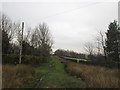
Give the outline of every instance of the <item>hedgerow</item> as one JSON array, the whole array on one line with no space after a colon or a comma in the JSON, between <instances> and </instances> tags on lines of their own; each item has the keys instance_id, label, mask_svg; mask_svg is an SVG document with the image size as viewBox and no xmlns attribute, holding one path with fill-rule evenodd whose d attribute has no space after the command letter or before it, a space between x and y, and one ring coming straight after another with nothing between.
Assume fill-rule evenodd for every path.
<instances>
[{"instance_id":1,"label":"hedgerow","mask_svg":"<svg viewBox=\"0 0 120 90\"><path fill-rule=\"evenodd\" d=\"M39 65L39 64L44 62L43 59L44 61L44 57L42 56L36 56L26 55L22 55L22 64L28 64L35 65ZM15 54L3 54L2 57L2 64L18 64L19 62L19 55Z\"/></svg>"}]
</instances>

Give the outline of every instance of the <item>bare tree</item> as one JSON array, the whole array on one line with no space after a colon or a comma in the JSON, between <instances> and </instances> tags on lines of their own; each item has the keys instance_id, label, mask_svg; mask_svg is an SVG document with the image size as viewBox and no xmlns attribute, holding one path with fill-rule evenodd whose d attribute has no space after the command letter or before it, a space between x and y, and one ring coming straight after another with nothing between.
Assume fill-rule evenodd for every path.
<instances>
[{"instance_id":1,"label":"bare tree","mask_svg":"<svg viewBox=\"0 0 120 90\"><path fill-rule=\"evenodd\" d=\"M41 51L43 56L49 56L51 48L53 44L52 38L50 34L49 29L47 25L48 24L43 23L41 24L39 24L37 28L36 26L37 35L38 33L38 36L39 40L40 38L39 43L41 47Z\"/></svg>"},{"instance_id":2,"label":"bare tree","mask_svg":"<svg viewBox=\"0 0 120 90\"><path fill-rule=\"evenodd\" d=\"M35 48L36 48L40 47L41 43L40 45L40 39L38 38L38 34L36 30L32 33L31 40L32 41L30 41L32 46Z\"/></svg>"},{"instance_id":3,"label":"bare tree","mask_svg":"<svg viewBox=\"0 0 120 90\"><path fill-rule=\"evenodd\" d=\"M98 34L95 38L97 51L98 57L101 53L103 56L104 53L104 51L103 53L104 49L102 45L102 39L99 31Z\"/></svg>"},{"instance_id":4,"label":"bare tree","mask_svg":"<svg viewBox=\"0 0 120 90\"><path fill-rule=\"evenodd\" d=\"M93 55L94 51L94 45L92 43L88 42L86 42L84 46L86 46L84 48L87 53L91 56Z\"/></svg>"},{"instance_id":5,"label":"bare tree","mask_svg":"<svg viewBox=\"0 0 120 90\"><path fill-rule=\"evenodd\" d=\"M5 53L11 53L12 51L11 47L11 43L13 43L13 39L15 35L15 30L16 30L14 25L16 24L12 22L11 19L4 14L3 14L1 15L0 16L0 20L1 24L0 25L0 30L2 31L2 35L3 39L2 40L3 44L2 42L3 47L1 48L4 50L1 50Z\"/></svg>"},{"instance_id":6,"label":"bare tree","mask_svg":"<svg viewBox=\"0 0 120 90\"><path fill-rule=\"evenodd\" d=\"M41 42L39 42L43 48L45 44L51 47L53 43L52 38L50 34L49 29L47 25L48 24L42 23L44 24L39 24L37 28L36 26L36 31L38 35L38 37L40 40L39 41Z\"/></svg>"},{"instance_id":7,"label":"bare tree","mask_svg":"<svg viewBox=\"0 0 120 90\"><path fill-rule=\"evenodd\" d=\"M39 24L35 29L34 33L32 34L31 41L32 46L34 46L36 48L40 48L42 56L49 56L51 49L51 48L53 44L53 40L48 27L47 24L43 23L41 24Z\"/></svg>"},{"instance_id":8,"label":"bare tree","mask_svg":"<svg viewBox=\"0 0 120 90\"><path fill-rule=\"evenodd\" d=\"M16 33L15 33L17 40L19 44L20 47L21 37L21 24L19 22L15 24L16 28Z\"/></svg>"},{"instance_id":9,"label":"bare tree","mask_svg":"<svg viewBox=\"0 0 120 90\"><path fill-rule=\"evenodd\" d=\"M31 32L32 29L30 27L26 29L26 36L25 34L23 40L28 43L30 44Z\"/></svg>"},{"instance_id":10,"label":"bare tree","mask_svg":"<svg viewBox=\"0 0 120 90\"><path fill-rule=\"evenodd\" d=\"M97 47L97 52L98 56L99 56L101 52L101 48L100 37L98 35L96 38L97 42L97 46L96 49Z\"/></svg>"},{"instance_id":11,"label":"bare tree","mask_svg":"<svg viewBox=\"0 0 120 90\"><path fill-rule=\"evenodd\" d=\"M18 23L10 21L12 20L4 14L3 13L0 19L1 23L0 25L1 29L1 31L2 31L6 32L8 35L9 40L13 43L12 41L14 40L12 39L19 38L17 37L21 35L17 35L20 33L21 27L20 29L20 25L19 21ZM19 40L18 39L18 41L19 41Z\"/></svg>"},{"instance_id":12,"label":"bare tree","mask_svg":"<svg viewBox=\"0 0 120 90\"><path fill-rule=\"evenodd\" d=\"M14 26L14 22L13 24L12 22L9 17L8 17L4 14L2 14L2 17L0 21L1 21L1 25L2 31L6 32L8 35L9 40L11 41L13 39L15 30Z\"/></svg>"},{"instance_id":13,"label":"bare tree","mask_svg":"<svg viewBox=\"0 0 120 90\"><path fill-rule=\"evenodd\" d=\"M107 59L107 54L105 48L105 37L103 32L101 31L99 31L98 34L97 40L99 44L100 44L102 48L100 48L102 52L103 50L103 53L106 61ZM98 40L98 38L99 38L99 39Z\"/></svg>"}]
</instances>

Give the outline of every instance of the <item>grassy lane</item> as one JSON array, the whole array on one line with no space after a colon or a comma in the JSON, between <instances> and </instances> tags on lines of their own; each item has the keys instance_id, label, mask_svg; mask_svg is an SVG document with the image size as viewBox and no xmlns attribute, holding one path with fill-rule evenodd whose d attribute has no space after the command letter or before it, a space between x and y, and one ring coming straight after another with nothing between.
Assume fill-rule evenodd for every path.
<instances>
[{"instance_id":1,"label":"grassy lane","mask_svg":"<svg viewBox=\"0 0 120 90\"><path fill-rule=\"evenodd\" d=\"M64 64L63 64L55 57L51 57L51 60L49 60L49 63L45 63L45 64L39 67L35 68L37 73L37 77L38 76L42 77L40 81L40 83L39 81L35 87L40 88L84 88L85 86L85 85L81 80L76 78L72 76L71 76L64 71Z\"/></svg>"}]
</instances>

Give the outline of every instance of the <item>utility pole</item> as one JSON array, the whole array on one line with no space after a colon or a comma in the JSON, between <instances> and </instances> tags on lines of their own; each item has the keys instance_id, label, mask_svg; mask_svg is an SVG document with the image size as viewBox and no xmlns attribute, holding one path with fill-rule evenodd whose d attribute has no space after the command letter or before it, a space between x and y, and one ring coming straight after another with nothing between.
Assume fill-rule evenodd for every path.
<instances>
[{"instance_id":1,"label":"utility pole","mask_svg":"<svg viewBox=\"0 0 120 90\"><path fill-rule=\"evenodd\" d=\"M24 22L22 22L22 31L21 35L20 48L20 55L19 60L19 64L21 64L22 52L22 48L23 36L23 32L24 26Z\"/></svg>"},{"instance_id":2,"label":"utility pole","mask_svg":"<svg viewBox=\"0 0 120 90\"><path fill-rule=\"evenodd\" d=\"M120 62L120 38L119 40L120 36L120 30L118 30L119 35L118 33L118 40L119 38L118 43L118 48L119 60ZM118 24L120 28L120 0L118 3Z\"/></svg>"}]
</instances>

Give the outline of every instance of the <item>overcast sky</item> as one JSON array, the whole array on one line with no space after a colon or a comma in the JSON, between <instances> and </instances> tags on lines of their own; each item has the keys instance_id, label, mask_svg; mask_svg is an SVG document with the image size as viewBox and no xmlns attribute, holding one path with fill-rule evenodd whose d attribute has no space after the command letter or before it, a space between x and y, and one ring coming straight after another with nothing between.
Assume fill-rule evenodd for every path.
<instances>
[{"instance_id":1,"label":"overcast sky","mask_svg":"<svg viewBox=\"0 0 120 90\"><path fill-rule=\"evenodd\" d=\"M117 2L113 2L115 0L110 0L111 2L99 2L91 1L81 2L78 0L76 1L78 2L73 2L72 0L68 1L69 0L56 0L60 2L56 2L55 0L50 1L46 0L44 2L41 0L41 2L8 2L5 0L6 2L2 2L2 6L0 4L0 7L2 7L2 12L3 12L8 16L14 21L24 21L27 28L29 26L33 28L40 23L44 22L48 25L54 40L53 50L60 49L66 49L73 50L79 52L84 52L84 43L87 42L95 42L94 38L96 37L97 33L97 31L101 30L105 32L106 31L108 26L111 21L119 19L118 18L118 5L117 0L115 1Z\"/></svg>"}]
</instances>

